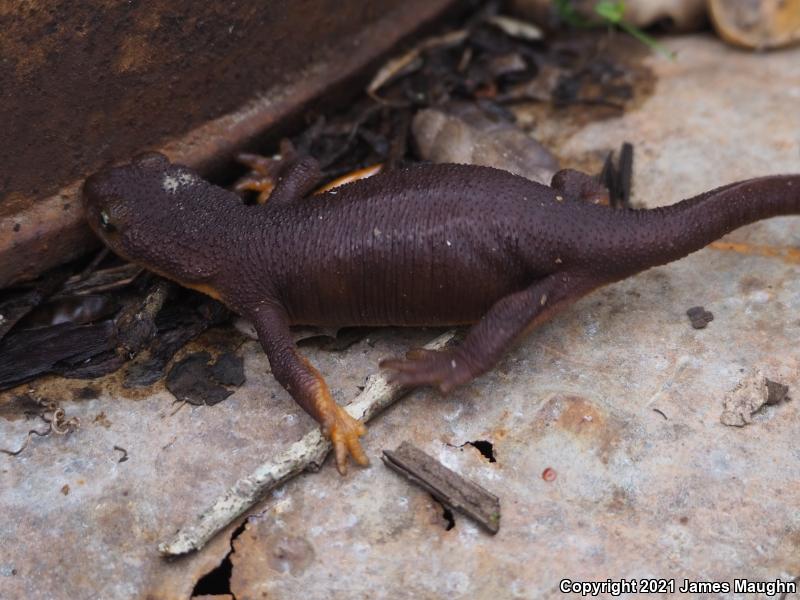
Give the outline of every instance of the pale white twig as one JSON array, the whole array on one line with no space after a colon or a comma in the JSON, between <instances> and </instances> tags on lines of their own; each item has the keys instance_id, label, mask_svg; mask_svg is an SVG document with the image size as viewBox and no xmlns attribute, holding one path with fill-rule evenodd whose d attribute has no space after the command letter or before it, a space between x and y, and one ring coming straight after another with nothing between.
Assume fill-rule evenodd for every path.
<instances>
[{"instance_id":1,"label":"pale white twig","mask_svg":"<svg viewBox=\"0 0 800 600\"><path fill-rule=\"evenodd\" d=\"M269 491L302 472L321 466L331 448L330 442L316 428L275 458L261 465L251 474L239 480L211 505L189 524L180 529L170 541L159 544L158 549L163 556L176 556L199 550L217 533L248 510ZM404 391L399 385L389 383L381 373L375 373L368 378L365 388L346 409L350 415L365 422L400 398ZM424 347L430 350L442 349L454 336L455 332L451 330L437 337Z\"/></svg>"}]
</instances>

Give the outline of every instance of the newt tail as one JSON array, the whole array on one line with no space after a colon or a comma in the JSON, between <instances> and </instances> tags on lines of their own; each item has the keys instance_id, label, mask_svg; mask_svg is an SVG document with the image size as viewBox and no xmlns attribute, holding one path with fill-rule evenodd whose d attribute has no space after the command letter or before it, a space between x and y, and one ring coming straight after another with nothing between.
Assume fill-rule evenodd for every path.
<instances>
[{"instance_id":1,"label":"newt tail","mask_svg":"<svg viewBox=\"0 0 800 600\"><path fill-rule=\"evenodd\" d=\"M800 214L800 175L778 175L757 178L723 186L669 206L652 209L616 211L609 216L609 228L624 232L614 244L620 246L620 252L614 254L614 266L627 275L680 259L704 247L738 228L757 221L774 217ZM608 252L608 245L596 250Z\"/></svg>"},{"instance_id":2,"label":"newt tail","mask_svg":"<svg viewBox=\"0 0 800 600\"><path fill-rule=\"evenodd\" d=\"M358 441L366 429L335 404L321 374L303 358L292 339L289 325L472 325L462 344L439 352L413 350L405 357L382 361L392 380L408 386L431 385L445 393L489 370L518 338L592 290L650 268L681 258L742 225L778 215L800 214L800 174L764 177L727 185L669 207L649 210L614 210L585 201L598 195L597 185L589 176L573 171L559 171L548 187L496 169L463 165L422 165L382 173L312 196L319 183L319 167L313 159L299 156L281 169L265 205L246 206L237 195L208 183L187 167L172 164L162 155L151 153L89 177L82 189L88 220L95 232L118 254L181 284L216 297L253 322L276 379L321 426L334 445L339 471L344 472L348 455L362 465L368 461Z\"/></svg>"}]
</instances>

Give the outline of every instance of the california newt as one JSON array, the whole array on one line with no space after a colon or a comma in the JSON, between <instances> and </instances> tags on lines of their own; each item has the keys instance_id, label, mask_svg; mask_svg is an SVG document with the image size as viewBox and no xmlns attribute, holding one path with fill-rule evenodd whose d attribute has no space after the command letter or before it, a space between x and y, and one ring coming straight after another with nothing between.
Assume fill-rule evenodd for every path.
<instances>
[{"instance_id":1,"label":"california newt","mask_svg":"<svg viewBox=\"0 0 800 600\"><path fill-rule=\"evenodd\" d=\"M571 170L557 173L551 188L493 168L452 164L422 165L386 172L307 198L319 181L319 167L312 158L299 158L283 170L266 205L247 206L236 194L206 182L193 171L154 152L135 158L130 164L106 169L88 178L82 190L90 226L117 254L185 286L208 293L253 322L277 380L320 425L334 445L338 470L345 472L348 452L360 465L368 462L358 440L366 428L335 403L321 374L298 352L290 334L289 325L472 325L462 344L443 351L411 350L405 357L381 361L393 380L405 386L432 385L445 393L489 370L516 339L594 289L688 255L738 227L768 217L800 213L800 175L769 176L727 185L671 206L649 210L615 210L582 201L597 189L590 177Z\"/></svg>"}]
</instances>

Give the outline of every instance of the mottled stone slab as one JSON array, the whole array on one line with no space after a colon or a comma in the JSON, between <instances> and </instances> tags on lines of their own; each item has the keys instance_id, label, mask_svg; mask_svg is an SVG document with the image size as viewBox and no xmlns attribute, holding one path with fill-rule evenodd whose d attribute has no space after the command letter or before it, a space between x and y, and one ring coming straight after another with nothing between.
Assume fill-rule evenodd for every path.
<instances>
[{"instance_id":1,"label":"mottled stone slab","mask_svg":"<svg viewBox=\"0 0 800 600\"><path fill-rule=\"evenodd\" d=\"M797 258L799 219L786 217L740 229L718 245L590 295L535 332L486 376L445 398L426 391L417 391L376 419L363 443L374 465L342 479L331 466L300 477L268 496L233 543L230 591L237 599L265 594L273 599L386 598L536 598L558 596L560 580L650 577L708 580L791 578L800 573L800 404L795 400L761 408L745 428L720 424L724 396L753 368L789 387L790 398L800 390L800 262ZM197 580L229 554L235 525L199 554L172 563L160 560L155 546L241 476L314 426L272 379L265 358L253 341L242 345L247 382L217 406L178 406L162 387L137 392L121 388L121 376L101 383L49 381L35 385L35 394L58 400L68 416L81 418L81 428L68 436L35 437L20 456L0 455L0 597L187 598ZM656 91L636 109L618 118L567 128L556 154L579 163L631 140L635 145L633 204L662 205L736 179L800 169L800 49L760 55L734 51L707 37L668 40L678 59L648 58L656 77ZM496 494L503 504L503 528L492 538L458 515L448 531L440 505L378 464L380 451L407 441ZM328 380L339 402L354 397L379 358L431 340L437 332L384 330L337 354L309 347L303 350ZM0 400L0 445L16 448L38 420L7 409L8 394ZM685 310L701 304L715 316L704 330L692 329ZM208 336L185 351L228 349L224 341ZM475 441L490 442L494 463L475 446ZM560 126L557 115L541 128Z\"/></svg>"}]
</instances>

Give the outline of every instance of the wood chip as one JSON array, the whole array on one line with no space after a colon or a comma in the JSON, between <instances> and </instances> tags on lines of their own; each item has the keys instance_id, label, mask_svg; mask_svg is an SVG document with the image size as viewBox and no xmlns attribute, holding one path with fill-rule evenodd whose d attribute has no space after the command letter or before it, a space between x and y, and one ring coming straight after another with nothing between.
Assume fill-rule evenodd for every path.
<instances>
[{"instance_id":1,"label":"wood chip","mask_svg":"<svg viewBox=\"0 0 800 600\"><path fill-rule=\"evenodd\" d=\"M420 486L449 508L461 512L477 522L493 535L499 531L500 519L500 503L498 498L479 485L459 475L408 442L403 442L395 451L384 450L383 463L410 481Z\"/></svg>"},{"instance_id":2,"label":"wood chip","mask_svg":"<svg viewBox=\"0 0 800 600\"><path fill-rule=\"evenodd\" d=\"M368 94L373 95L388 82L403 74L407 74L420 68L423 63L421 56L424 51L442 47L448 47L455 46L461 43L467 38L468 34L467 30L455 30L442 35L428 38L404 54L388 61L376 74L366 88Z\"/></svg>"},{"instance_id":3,"label":"wood chip","mask_svg":"<svg viewBox=\"0 0 800 600\"><path fill-rule=\"evenodd\" d=\"M509 36L528 41L537 41L543 39L544 36L542 30L535 25L515 18L503 15L492 15L485 20L501 30Z\"/></svg>"}]
</instances>

